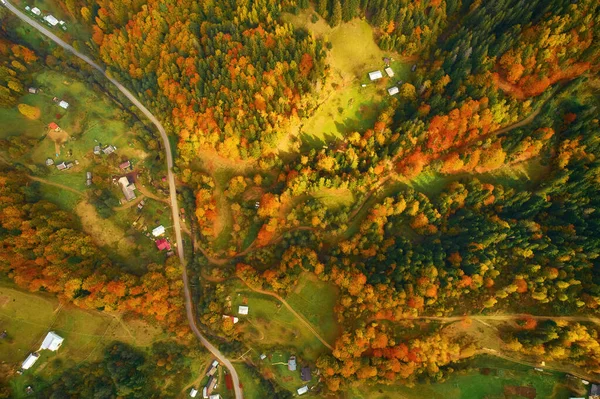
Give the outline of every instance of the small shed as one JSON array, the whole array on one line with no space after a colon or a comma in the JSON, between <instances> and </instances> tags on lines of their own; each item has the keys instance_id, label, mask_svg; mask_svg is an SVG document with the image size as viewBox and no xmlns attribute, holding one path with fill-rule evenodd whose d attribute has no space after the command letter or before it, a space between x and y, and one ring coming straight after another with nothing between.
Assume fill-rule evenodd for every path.
<instances>
[{"instance_id":1,"label":"small shed","mask_svg":"<svg viewBox=\"0 0 600 399\"><path fill-rule=\"evenodd\" d=\"M297 368L296 357L292 355L289 359L288 362L288 370L292 371L296 371Z\"/></svg>"},{"instance_id":2,"label":"small shed","mask_svg":"<svg viewBox=\"0 0 600 399\"><path fill-rule=\"evenodd\" d=\"M52 166L54 163L53 159L49 158L47 158L45 163L47 167L48 166Z\"/></svg>"},{"instance_id":3,"label":"small shed","mask_svg":"<svg viewBox=\"0 0 600 399\"><path fill-rule=\"evenodd\" d=\"M30 354L29 355L23 363L22 362L21 368L24 370L26 370L30 368L36 363L39 358L39 354L36 352Z\"/></svg>"},{"instance_id":4,"label":"small shed","mask_svg":"<svg viewBox=\"0 0 600 399\"><path fill-rule=\"evenodd\" d=\"M373 81L382 78L383 76L381 71L378 70L376 71L371 72L368 74L371 81Z\"/></svg>"},{"instance_id":5,"label":"small shed","mask_svg":"<svg viewBox=\"0 0 600 399\"><path fill-rule=\"evenodd\" d=\"M60 129L60 128L55 122L51 122L48 126L48 128L53 130L55 131L59 131Z\"/></svg>"},{"instance_id":6,"label":"small shed","mask_svg":"<svg viewBox=\"0 0 600 399\"><path fill-rule=\"evenodd\" d=\"M221 398L220 394L213 394L209 396L209 399L221 399Z\"/></svg>"},{"instance_id":7,"label":"small shed","mask_svg":"<svg viewBox=\"0 0 600 399\"><path fill-rule=\"evenodd\" d=\"M86 171L86 179L91 179L92 177L92 173L88 171L87 173Z\"/></svg>"},{"instance_id":8,"label":"small shed","mask_svg":"<svg viewBox=\"0 0 600 399\"><path fill-rule=\"evenodd\" d=\"M119 165L119 168L123 170L124 169L126 169L130 167L131 165L130 161L128 160L124 162Z\"/></svg>"},{"instance_id":9,"label":"small shed","mask_svg":"<svg viewBox=\"0 0 600 399\"><path fill-rule=\"evenodd\" d=\"M102 152L106 155L108 155L112 153L116 150L116 147L112 146L113 145L109 145L103 149Z\"/></svg>"},{"instance_id":10,"label":"small shed","mask_svg":"<svg viewBox=\"0 0 600 399\"><path fill-rule=\"evenodd\" d=\"M266 359L267 355L266 357L266 353L265 355L264 353L260 355L260 359L262 360Z\"/></svg>"},{"instance_id":11,"label":"small shed","mask_svg":"<svg viewBox=\"0 0 600 399\"><path fill-rule=\"evenodd\" d=\"M394 76L394 74L393 70L389 67L388 67L384 69L386 70L385 71L388 76L389 78L390 76L390 78Z\"/></svg>"},{"instance_id":12,"label":"small shed","mask_svg":"<svg viewBox=\"0 0 600 399\"><path fill-rule=\"evenodd\" d=\"M52 26L56 26L57 25L59 21L52 15L48 15L43 18L48 24Z\"/></svg>"},{"instance_id":13,"label":"small shed","mask_svg":"<svg viewBox=\"0 0 600 399\"><path fill-rule=\"evenodd\" d=\"M302 381L310 381L312 377L311 376L311 371L310 367L306 366L301 368L301 377Z\"/></svg>"},{"instance_id":14,"label":"small shed","mask_svg":"<svg viewBox=\"0 0 600 399\"><path fill-rule=\"evenodd\" d=\"M304 386L298 389L297 390L298 395L302 395L308 392L309 390L307 385Z\"/></svg>"},{"instance_id":15,"label":"small shed","mask_svg":"<svg viewBox=\"0 0 600 399\"><path fill-rule=\"evenodd\" d=\"M169 250L171 249L171 245L170 244L167 240L163 238L155 241L157 248L161 251L167 249L165 250Z\"/></svg>"},{"instance_id":16,"label":"small shed","mask_svg":"<svg viewBox=\"0 0 600 399\"><path fill-rule=\"evenodd\" d=\"M165 229L164 226L160 225L152 230L152 234L155 238L156 237L160 236L165 233Z\"/></svg>"},{"instance_id":17,"label":"small shed","mask_svg":"<svg viewBox=\"0 0 600 399\"><path fill-rule=\"evenodd\" d=\"M94 145L93 153L97 155L100 155L100 150L101 152L100 146L96 145L95 147Z\"/></svg>"},{"instance_id":18,"label":"small shed","mask_svg":"<svg viewBox=\"0 0 600 399\"><path fill-rule=\"evenodd\" d=\"M65 162L61 162L61 163L56 165L57 169L59 170L63 170L67 169L67 164L66 166Z\"/></svg>"},{"instance_id":19,"label":"small shed","mask_svg":"<svg viewBox=\"0 0 600 399\"><path fill-rule=\"evenodd\" d=\"M32 94L37 94L38 90L37 88L33 87L29 87L28 90L29 93Z\"/></svg>"},{"instance_id":20,"label":"small shed","mask_svg":"<svg viewBox=\"0 0 600 399\"><path fill-rule=\"evenodd\" d=\"M247 306L242 306L244 305L240 306L239 305L238 312L241 315L248 315L249 309L249 307Z\"/></svg>"},{"instance_id":21,"label":"small shed","mask_svg":"<svg viewBox=\"0 0 600 399\"><path fill-rule=\"evenodd\" d=\"M61 100L58 105L62 108L65 109L67 109L69 107L69 103L63 100Z\"/></svg>"},{"instance_id":22,"label":"small shed","mask_svg":"<svg viewBox=\"0 0 600 399\"><path fill-rule=\"evenodd\" d=\"M202 394L204 399L208 399L207 387L205 387L207 386L203 387Z\"/></svg>"},{"instance_id":23,"label":"small shed","mask_svg":"<svg viewBox=\"0 0 600 399\"><path fill-rule=\"evenodd\" d=\"M399 93L399 88L397 86L393 86L395 87L392 87L387 90L390 96L391 94L392 96Z\"/></svg>"},{"instance_id":24,"label":"small shed","mask_svg":"<svg viewBox=\"0 0 600 399\"><path fill-rule=\"evenodd\" d=\"M31 9L31 12L36 15L40 16L41 14L41 10L39 8L35 7Z\"/></svg>"},{"instance_id":25,"label":"small shed","mask_svg":"<svg viewBox=\"0 0 600 399\"><path fill-rule=\"evenodd\" d=\"M199 391L194 388L192 388L189 393L190 397L195 398L197 396L198 392Z\"/></svg>"}]
</instances>

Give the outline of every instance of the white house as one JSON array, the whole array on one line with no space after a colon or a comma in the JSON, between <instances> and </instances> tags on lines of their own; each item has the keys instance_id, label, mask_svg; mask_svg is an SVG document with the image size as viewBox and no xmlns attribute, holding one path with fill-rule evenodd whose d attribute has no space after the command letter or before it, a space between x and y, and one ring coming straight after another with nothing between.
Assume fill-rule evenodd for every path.
<instances>
[{"instance_id":1,"label":"white house","mask_svg":"<svg viewBox=\"0 0 600 399\"><path fill-rule=\"evenodd\" d=\"M39 354L37 353L31 353L22 364L21 368L24 370L26 370L30 368L36 363L39 358Z\"/></svg>"},{"instance_id":2,"label":"white house","mask_svg":"<svg viewBox=\"0 0 600 399\"><path fill-rule=\"evenodd\" d=\"M209 396L209 399L221 399L221 398L220 394L213 394Z\"/></svg>"},{"instance_id":3,"label":"white house","mask_svg":"<svg viewBox=\"0 0 600 399\"><path fill-rule=\"evenodd\" d=\"M160 225L152 230L152 235L155 237L157 237L165 233L165 229L164 226Z\"/></svg>"},{"instance_id":4,"label":"white house","mask_svg":"<svg viewBox=\"0 0 600 399\"><path fill-rule=\"evenodd\" d=\"M56 26L57 25L59 21L53 16L51 15L46 15L48 16L44 16L44 18L43 18L46 22L52 26Z\"/></svg>"},{"instance_id":5,"label":"white house","mask_svg":"<svg viewBox=\"0 0 600 399\"><path fill-rule=\"evenodd\" d=\"M298 389L297 390L298 395L302 395L308 392L308 385L307 387L306 385Z\"/></svg>"},{"instance_id":6,"label":"white house","mask_svg":"<svg viewBox=\"0 0 600 399\"><path fill-rule=\"evenodd\" d=\"M385 71L388 76L389 78L390 76L390 78L394 76L394 74L393 70L389 67L388 67L384 69L386 70Z\"/></svg>"},{"instance_id":7,"label":"white house","mask_svg":"<svg viewBox=\"0 0 600 399\"><path fill-rule=\"evenodd\" d=\"M206 386L204 387L202 392L203 396L204 399L208 399L209 397L207 392L207 388Z\"/></svg>"},{"instance_id":8,"label":"white house","mask_svg":"<svg viewBox=\"0 0 600 399\"><path fill-rule=\"evenodd\" d=\"M388 91L389 95L394 95L398 93L399 93L399 88L396 86L389 88Z\"/></svg>"},{"instance_id":9,"label":"white house","mask_svg":"<svg viewBox=\"0 0 600 399\"><path fill-rule=\"evenodd\" d=\"M65 339L61 337L54 332L52 331L47 334L42 343L40 350L47 349L51 351L55 351L59 349L62 344L64 340Z\"/></svg>"},{"instance_id":10,"label":"white house","mask_svg":"<svg viewBox=\"0 0 600 399\"><path fill-rule=\"evenodd\" d=\"M383 76L381 72L381 71L377 70L379 71L374 71L369 73L369 77L371 81L373 81L382 78Z\"/></svg>"},{"instance_id":11,"label":"white house","mask_svg":"<svg viewBox=\"0 0 600 399\"><path fill-rule=\"evenodd\" d=\"M239 314L242 315L248 315L249 308L247 307L249 306L239 306L238 311Z\"/></svg>"},{"instance_id":12,"label":"white house","mask_svg":"<svg viewBox=\"0 0 600 399\"><path fill-rule=\"evenodd\" d=\"M35 7L31 9L31 12L36 15L40 16L41 14L41 10L39 8Z\"/></svg>"},{"instance_id":13,"label":"white house","mask_svg":"<svg viewBox=\"0 0 600 399\"><path fill-rule=\"evenodd\" d=\"M197 396L198 392L198 390L197 390L193 388L192 388L189 394L191 396L189 397L195 398Z\"/></svg>"},{"instance_id":14,"label":"white house","mask_svg":"<svg viewBox=\"0 0 600 399\"><path fill-rule=\"evenodd\" d=\"M63 108L66 109L69 107L69 103L63 100L61 100L58 105Z\"/></svg>"}]
</instances>

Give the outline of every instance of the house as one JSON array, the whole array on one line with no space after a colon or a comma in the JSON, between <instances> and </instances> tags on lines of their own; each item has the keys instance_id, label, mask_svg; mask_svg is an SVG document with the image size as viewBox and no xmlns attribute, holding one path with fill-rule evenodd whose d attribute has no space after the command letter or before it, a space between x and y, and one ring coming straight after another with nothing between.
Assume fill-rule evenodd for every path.
<instances>
[{"instance_id":1,"label":"house","mask_svg":"<svg viewBox=\"0 0 600 399\"><path fill-rule=\"evenodd\" d=\"M106 155L112 154L116 149L117 148L111 145L108 145L107 147L102 150L102 152Z\"/></svg>"},{"instance_id":2,"label":"house","mask_svg":"<svg viewBox=\"0 0 600 399\"><path fill-rule=\"evenodd\" d=\"M145 199L142 199L138 205L137 208L140 210L144 207L145 203Z\"/></svg>"},{"instance_id":3,"label":"house","mask_svg":"<svg viewBox=\"0 0 600 399\"><path fill-rule=\"evenodd\" d=\"M63 170L67 169L67 164L66 166L65 162L63 162L61 163L56 165L56 166L58 170Z\"/></svg>"},{"instance_id":4,"label":"house","mask_svg":"<svg viewBox=\"0 0 600 399\"><path fill-rule=\"evenodd\" d=\"M29 93L32 94L37 94L38 90L37 88L33 87L29 87L28 90Z\"/></svg>"},{"instance_id":5,"label":"house","mask_svg":"<svg viewBox=\"0 0 600 399\"><path fill-rule=\"evenodd\" d=\"M209 396L214 388L214 376L211 375L208 379L206 386L207 393Z\"/></svg>"},{"instance_id":6,"label":"house","mask_svg":"<svg viewBox=\"0 0 600 399\"><path fill-rule=\"evenodd\" d=\"M59 22L55 17L51 15L48 15L43 18L48 24L52 26L56 26L58 23Z\"/></svg>"},{"instance_id":7,"label":"house","mask_svg":"<svg viewBox=\"0 0 600 399\"><path fill-rule=\"evenodd\" d=\"M292 371L296 371L297 367L296 361L296 357L293 355L289 358L288 363L288 370Z\"/></svg>"},{"instance_id":8,"label":"house","mask_svg":"<svg viewBox=\"0 0 600 399\"><path fill-rule=\"evenodd\" d=\"M130 167L131 165L130 161L126 161L122 163L119 166L119 168L123 170L124 169L126 169Z\"/></svg>"},{"instance_id":9,"label":"house","mask_svg":"<svg viewBox=\"0 0 600 399\"><path fill-rule=\"evenodd\" d=\"M43 341L41 346L40 349L41 350L47 349L51 351L57 351L61 346L64 340L65 339L59 336L59 335L52 331L50 331L46 336Z\"/></svg>"},{"instance_id":10,"label":"house","mask_svg":"<svg viewBox=\"0 0 600 399\"><path fill-rule=\"evenodd\" d=\"M222 315L223 319L229 319L231 320L233 324L235 324L239 322L239 318L234 316L226 315Z\"/></svg>"},{"instance_id":11,"label":"house","mask_svg":"<svg viewBox=\"0 0 600 399\"><path fill-rule=\"evenodd\" d=\"M390 78L394 76L394 74L393 70L389 67L385 68L384 70L388 76L389 78L390 76Z\"/></svg>"},{"instance_id":12,"label":"house","mask_svg":"<svg viewBox=\"0 0 600 399\"><path fill-rule=\"evenodd\" d=\"M126 176L122 176L124 177L119 178L118 183L121 185L122 191L127 201L130 201L136 198L134 191L136 188L134 182L130 180L130 178Z\"/></svg>"},{"instance_id":13,"label":"house","mask_svg":"<svg viewBox=\"0 0 600 399\"><path fill-rule=\"evenodd\" d=\"M379 71L375 71L371 72L368 74L371 81L373 81L382 78L383 76L381 72L381 71L377 70Z\"/></svg>"},{"instance_id":14,"label":"house","mask_svg":"<svg viewBox=\"0 0 600 399\"><path fill-rule=\"evenodd\" d=\"M592 384L591 387L589 397L589 399L600 399L600 385L598 384Z\"/></svg>"},{"instance_id":15,"label":"house","mask_svg":"<svg viewBox=\"0 0 600 399\"><path fill-rule=\"evenodd\" d=\"M306 366L301 368L301 377L302 381L310 381L312 377L311 376L311 372L310 367Z\"/></svg>"},{"instance_id":16,"label":"house","mask_svg":"<svg viewBox=\"0 0 600 399\"><path fill-rule=\"evenodd\" d=\"M221 396L218 394L212 394L214 395L210 395L209 398L210 399L221 399Z\"/></svg>"},{"instance_id":17,"label":"house","mask_svg":"<svg viewBox=\"0 0 600 399\"><path fill-rule=\"evenodd\" d=\"M171 245L170 244L167 240L163 238L155 241L157 248L161 251L167 249L165 250L169 250L171 249Z\"/></svg>"},{"instance_id":18,"label":"house","mask_svg":"<svg viewBox=\"0 0 600 399\"><path fill-rule=\"evenodd\" d=\"M48 166L52 166L54 163L53 159L49 158L48 158L45 163L47 167Z\"/></svg>"},{"instance_id":19,"label":"house","mask_svg":"<svg viewBox=\"0 0 600 399\"><path fill-rule=\"evenodd\" d=\"M203 389L202 394L204 399L208 399L209 397L207 392L207 388L206 385Z\"/></svg>"},{"instance_id":20,"label":"house","mask_svg":"<svg viewBox=\"0 0 600 399\"><path fill-rule=\"evenodd\" d=\"M390 95L392 96L398 93L399 93L399 88L397 86L393 86L395 87L392 87L387 90L389 94Z\"/></svg>"},{"instance_id":21,"label":"house","mask_svg":"<svg viewBox=\"0 0 600 399\"><path fill-rule=\"evenodd\" d=\"M56 131L60 131L60 127L54 122L51 122L48 126L49 129Z\"/></svg>"},{"instance_id":22,"label":"house","mask_svg":"<svg viewBox=\"0 0 600 399\"><path fill-rule=\"evenodd\" d=\"M35 7L31 9L31 12L36 15L40 16L41 14L41 10L39 8Z\"/></svg>"},{"instance_id":23,"label":"house","mask_svg":"<svg viewBox=\"0 0 600 399\"><path fill-rule=\"evenodd\" d=\"M68 169L72 168L74 164L70 162L68 163L66 163L66 169Z\"/></svg>"},{"instance_id":24,"label":"house","mask_svg":"<svg viewBox=\"0 0 600 399\"><path fill-rule=\"evenodd\" d=\"M255 207L257 210L260 206L260 203L261 202L257 201L255 203Z\"/></svg>"},{"instance_id":25,"label":"house","mask_svg":"<svg viewBox=\"0 0 600 399\"><path fill-rule=\"evenodd\" d=\"M189 397L195 398L197 396L198 392L198 390L197 390L193 388L192 388L189 394L191 396Z\"/></svg>"},{"instance_id":26,"label":"house","mask_svg":"<svg viewBox=\"0 0 600 399\"><path fill-rule=\"evenodd\" d=\"M69 107L69 103L65 102L67 101L61 100L58 105L62 108L65 109L67 109Z\"/></svg>"},{"instance_id":27,"label":"house","mask_svg":"<svg viewBox=\"0 0 600 399\"><path fill-rule=\"evenodd\" d=\"M155 238L156 237L160 236L165 233L165 229L164 226L160 225L152 230L152 234Z\"/></svg>"},{"instance_id":28,"label":"house","mask_svg":"<svg viewBox=\"0 0 600 399\"><path fill-rule=\"evenodd\" d=\"M86 179L88 179L88 180L92 178L92 173L88 171L87 173L86 171Z\"/></svg>"},{"instance_id":29,"label":"house","mask_svg":"<svg viewBox=\"0 0 600 399\"><path fill-rule=\"evenodd\" d=\"M266 353L265 355L264 353L260 355L260 359L262 360L266 359L267 355L266 357Z\"/></svg>"},{"instance_id":30,"label":"house","mask_svg":"<svg viewBox=\"0 0 600 399\"><path fill-rule=\"evenodd\" d=\"M307 385L304 386L298 389L297 390L298 395L302 395L308 392L308 390L309 390Z\"/></svg>"},{"instance_id":31,"label":"house","mask_svg":"<svg viewBox=\"0 0 600 399\"><path fill-rule=\"evenodd\" d=\"M247 306L239 306L238 309L238 313L241 315L248 315L249 307Z\"/></svg>"},{"instance_id":32,"label":"house","mask_svg":"<svg viewBox=\"0 0 600 399\"><path fill-rule=\"evenodd\" d=\"M36 351L35 353L31 353L22 364L21 367L24 370L26 370L30 368L36 363L39 358L39 355Z\"/></svg>"}]
</instances>

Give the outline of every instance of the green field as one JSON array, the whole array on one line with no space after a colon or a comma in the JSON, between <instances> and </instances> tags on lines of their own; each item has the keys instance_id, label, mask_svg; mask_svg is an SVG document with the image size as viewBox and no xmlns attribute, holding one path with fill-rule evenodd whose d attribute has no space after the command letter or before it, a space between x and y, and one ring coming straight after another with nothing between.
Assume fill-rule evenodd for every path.
<instances>
[{"instance_id":1,"label":"green field","mask_svg":"<svg viewBox=\"0 0 600 399\"><path fill-rule=\"evenodd\" d=\"M239 316L242 327L241 340L257 350L268 352L268 348L279 347L284 347L295 350L297 356L301 356L313 362L317 359L319 355L329 350L290 312L274 298L247 290L242 288L233 294L233 308L237 315L237 307L246 302L250 313L246 316Z\"/></svg>"},{"instance_id":2,"label":"green field","mask_svg":"<svg viewBox=\"0 0 600 399\"><path fill-rule=\"evenodd\" d=\"M354 399L370 398L381 399L419 399L423 398L434 399L490 399L523 398L523 396L505 395L505 388L512 386L533 387L536 391L535 399L567 399L572 396L577 396L567 388L568 379L563 374L546 371L542 372L535 371L533 368L501 359L485 356L480 356L469 363L476 370L465 372L457 372L443 382L420 383L411 388L403 385L385 386L368 386L351 389L346 397ZM478 369L487 367L490 371L487 376Z\"/></svg>"},{"instance_id":3,"label":"green field","mask_svg":"<svg viewBox=\"0 0 600 399\"><path fill-rule=\"evenodd\" d=\"M318 280L314 275L308 274L304 274L299 279L298 284L294 290L286 296L286 300L294 310L303 315L328 343L333 344L339 334L339 327L336 322L336 317L333 310L337 300L337 288L331 284Z\"/></svg>"}]
</instances>

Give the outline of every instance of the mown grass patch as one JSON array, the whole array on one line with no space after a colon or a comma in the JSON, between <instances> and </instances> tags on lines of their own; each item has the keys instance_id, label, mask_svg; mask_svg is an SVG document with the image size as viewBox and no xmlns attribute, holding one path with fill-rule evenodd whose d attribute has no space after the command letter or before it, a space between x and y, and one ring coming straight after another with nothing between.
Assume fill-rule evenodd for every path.
<instances>
[{"instance_id":1,"label":"mown grass patch","mask_svg":"<svg viewBox=\"0 0 600 399\"><path fill-rule=\"evenodd\" d=\"M337 301L338 290L334 285L318 280L313 274L303 273L300 277L297 285L293 291L286 296L286 300L294 310L303 315L328 343L333 344L339 333L339 326L337 325L334 307Z\"/></svg>"},{"instance_id":2,"label":"mown grass patch","mask_svg":"<svg viewBox=\"0 0 600 399\"><path fill-rule=\"evenodd\" d=\"M323 188L313 193L312 196L329 208L333 210L338 209L343 206L350 206L355 202L354 197L352 193L349 189L333 189Z\"/></svg>"},{"instance_id":3,"label":"mown grass patch","mask_svg":"<svg viewBox=\"0 0 600 399\"><path fill-rule=\"evenodd\" d=\"M295 349L298 355L315 362L319 355L327 351L323 344L289 311L274 298L269 296L242 289L233 297L233 309L237 316L238 305L247 304L250 313L246 316L239 316L243 327L242 340L246 342L251 342L250 346L254 345L267 347L282 346Z\"/></svg>"},{"instance_id":4,"label":"mown grass patch","mask_svg":"<svg viewBox=\"0 0 600 399\"><path fill-rule=\"evenodd\" d=\"M82 199L81 196L71 191L66 190L62 188L46 184L41 183L39 187L40 187L40 193L43 199L44 199L55 204L62 209L68 211L73 211L77 205Z\"/></svg>"}]
</instances>

